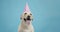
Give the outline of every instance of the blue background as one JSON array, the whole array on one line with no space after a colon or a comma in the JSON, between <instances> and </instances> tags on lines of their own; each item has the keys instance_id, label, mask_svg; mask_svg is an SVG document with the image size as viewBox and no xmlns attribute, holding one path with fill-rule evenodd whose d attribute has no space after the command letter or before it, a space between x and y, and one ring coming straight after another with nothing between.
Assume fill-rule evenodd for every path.
<instances>
[{"instance_id":1,"label":"blue background","mask_svg":"<svg viewBox=\"0 0 60 32\"><path fill-rule=\"evenodd\" d=\"M33 23L32 21L35 31L36 32L60 32L60 0L0 0L0 32L17 32L18 30L18 26L20 22L20 16L23 12L26 2L28 2L30 9L34 17Z\"/></svg>"}]
</instances>

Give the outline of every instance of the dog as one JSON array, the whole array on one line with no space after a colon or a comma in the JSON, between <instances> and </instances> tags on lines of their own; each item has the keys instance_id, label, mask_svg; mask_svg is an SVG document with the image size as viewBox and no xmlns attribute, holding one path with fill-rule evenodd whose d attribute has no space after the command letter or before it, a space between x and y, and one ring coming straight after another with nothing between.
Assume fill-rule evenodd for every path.
<instances>
[{"instance_id":1,"label":"dog","mask_svg":"<svg viewBox=\"0 0 60 32\"><path fill-rule=\"evenodd\" d=\"M33 16L29 8L27 2L24 10L24 13L22 14L20 18L21 20L21 25L19 25L18 30L18 32L34 32L34 29L32 24Z\"/></svg>"},{"instance_id":2,"label":"dog","mask_svg":"<svg viewBox=\"0 0 60 32\"><path fill-rule=\"evenodd\" d=\"M33 18L32 13L30 13L26 12L22 14L20 18L21 20L21 24L18 29L18 32L34 32L34 29L32 23Z\"/></svg>"}]
</instances>

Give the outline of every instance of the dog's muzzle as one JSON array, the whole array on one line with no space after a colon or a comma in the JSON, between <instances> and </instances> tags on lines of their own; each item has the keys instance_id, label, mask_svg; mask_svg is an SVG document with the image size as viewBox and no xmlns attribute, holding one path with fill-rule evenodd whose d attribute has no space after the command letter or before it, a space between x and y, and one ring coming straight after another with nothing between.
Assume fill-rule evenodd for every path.
<instances>
[{"instance_id":1,"label":"dog's muzzle","mask_svg":"<svg viewBox=\"0 0 60 32\"><path fill-rule=\"evenodd\" d=\"M29 15L28 17L27 15L27 20L31 20Z\"/></svg>"},{"instance_id":2,"label":"dog's muzzle","mask_svg":"<svg viewBox=\"0 0 60 32\"><path fill-rule=\"evenodd\" d=\"M28 15L27 18L24 18L24 21L29 25L31 21L31 16Z\"/></svg>"},{"instance_id":3,"label":"dog's muzzle","mask_svg":"<svg viewBox=\"0 0 60 32\"><path fill-rule=\"evenodd\" d=\"M29 14L26 19L25 17L24 20L24 21L28 21L27 20L31 21Z\"/></svg>"}]
</instances>

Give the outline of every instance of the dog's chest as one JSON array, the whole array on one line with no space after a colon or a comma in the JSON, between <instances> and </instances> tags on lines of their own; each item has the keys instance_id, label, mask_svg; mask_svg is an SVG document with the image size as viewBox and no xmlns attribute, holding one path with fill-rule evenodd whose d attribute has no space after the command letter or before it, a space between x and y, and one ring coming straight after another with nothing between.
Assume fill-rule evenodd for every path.
<instances>
[{"instance_id":1,"label":"dog's chest","mask_svg":"<svg viewBox=\"0 0 60 32\"><path fill-rule=\"evenodd\" d=\"M33 32L30 30L25 29L25 30L22 31L24 32Z\"/></svg>"}]
</instances>

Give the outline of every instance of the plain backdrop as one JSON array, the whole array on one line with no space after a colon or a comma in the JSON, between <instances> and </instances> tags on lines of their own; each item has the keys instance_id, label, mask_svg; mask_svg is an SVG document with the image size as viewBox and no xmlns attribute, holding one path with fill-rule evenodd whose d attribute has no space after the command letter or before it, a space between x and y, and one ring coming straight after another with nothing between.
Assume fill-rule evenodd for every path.
<instances>
[{"instance_id":1,"label":"plain backdrop","mask_svg":"<svg viewBox=\"0 0 60 32\"><path fill-rule=\"evenodd\" d=\"M28 2L28 4L32 13L34 18L32 23L34 27L35 31L36 32L60 32L60 0L0 0L0 32L18 32L18 27L21 20L20 19L20 15L23 13L26 2Z\"/></svg>"}]
</instances>

